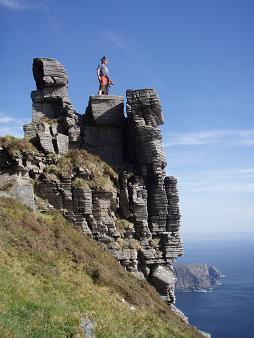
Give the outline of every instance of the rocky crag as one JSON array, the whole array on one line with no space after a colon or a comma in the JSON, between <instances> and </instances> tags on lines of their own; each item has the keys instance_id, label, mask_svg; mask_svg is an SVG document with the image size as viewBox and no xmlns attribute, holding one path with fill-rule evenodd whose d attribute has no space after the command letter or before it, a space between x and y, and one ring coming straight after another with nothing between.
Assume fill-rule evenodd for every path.
<instances>
[{"instance_id":1,"label":"rocky crag","mask_svg":"<svg viewBox=\"0 0 254 338\"><path fill-rule=\"evenodd\" d=\"M154 89L126 90L126 117L124 110L124 98L117 96L91 96L84 115L77 113L72 105L68 96L68 78L64 68L58 61L46 58L36 58L33 62L33 73L38 90L32 92L32 122L24 126L25 139L17 141L10 137L1 138L0 171L0 189L2 195L14 196L32 209L44 210L50 208L60 209L68 220L76 227L104 245L105 249L109 252L131 273L140 278L144 278L155 287L163 299L168 303L172 303L176 300L174 292L176 277L172 262L183 253L183 246L179 230L180 218L176 177L166 176L166 156L163 148L161 132L159 128L163 121L159 97Z\"/></svg>"},{"instance_id":2,"label":"rocky crag","mask_svg":"<svg viewBox=\"0 0 254 338\"><path fill-rule=\"evenodd\" d=\"M216 268L210 265L199 263L195 263L191 264L174 265L175 270L177 277L176 287L176 291L205 291L218 285L221 279L224 275Z\"/></svg>"}]
</instances>

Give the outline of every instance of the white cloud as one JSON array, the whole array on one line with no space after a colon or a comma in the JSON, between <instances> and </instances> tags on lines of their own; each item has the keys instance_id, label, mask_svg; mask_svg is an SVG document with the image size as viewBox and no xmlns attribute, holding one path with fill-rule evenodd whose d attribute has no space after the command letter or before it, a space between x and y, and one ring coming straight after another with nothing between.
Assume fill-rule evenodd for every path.
<instances>
[{"instance_id":1,"label":"white cloud","mask_svg":"<svg viewBox=\"0 0 254 338\"><path fill-rule=\"evenodd\" d=\"M27 8L27 3L23 1L19 0L0 0L0 6L8 8L14 10L22 10Z\"/></svg>"},{"instance_id":2,"label":"white cloud","mask_svg":"<svg viewBox=\"0 0 254 338\"><path fill-rule=\"evenodd\" d=\"M43 9L44 5L45 4L41 1L35 0L0 0L0 7L4 7L11 10L16 10L16 11L20 10L39 9Z\"/></svg>"},{"instance_id":3,"label":"white cloud","mask_svg":"<svg viewBox=\"0 0 254 338\"><path fill-rule=\"evenodd\" d=\"M226 168L218 168L213 170L207 169L191 170L178 175L179 181L178 179L179 190L185 195L197 196L205 201L209 196L217 199L224 198L227 194L227 201L240 196L246 196L246 194L254 194L254 167L233 167L229 166Z\"/></svg>"},{"instance_id":4,"label":"white cloud","mask_svg":"<svg viewBox=\"0 0 254 338\"><path fill-rule=\"evenodd\" d=\"M117 35L116 34L111 32L112 31L104 30L102 32L104 36L112 42L119 48L125 51L126 52L128 52L128 48L127 47L124 43L122 39Z\"/></svg>"},{"instance_id":5,"label":"white cloud","mask_svg":"<svg viewBox=\"0 0 254 338\"><path fill-rule=\"evenodd\" d=\"M216 179L224 179L222 180L229 179L235 179L240 177L242 179L247 179L254 178L254 168L252 167L245 168L237 167L234 168L230 167L231 168L213 170L209 170L205 171L204 175L207 177L216 177ZM201 173L198 174L201 175Z\"/></svg>"},{"instance_id":6,"label":"white cloud","mask_svg":"<svg viewBox=\"0 0 254 338\"><path fill-rule=\"evenodd\" d=\"M166 87L159 79L155 74L155 73L150 70L154 68L148 63L148 57L139 52L137 47L134 46L129 43L122 37L117 33L107 30L102 30L101 32L103 37L110 41L118 48L125 52L126 55L131 59L135 60L135 63L139 65L140 66L139 68L141 72L145 75L149 74L149 79L153 81L155 85L161 88L162 89L167 89Z\"/></svg>"},{"instance_id":7,"label":"white cloud","mask_svg":"<svg viewBox=\"0 0 254 338\"><path fill-rule=\"evenodd\" d=\"M245 168L243 169L239 169L238 172L240 175L244 175L246 177L250 178L254 178L254 168Z\"/></svg>"},{"instance_id":8,"label":"white cloud","mask_svg":"<svg viewBox=\"0 0 254 338\"><path fill-rule=\"evenodd\" d=\"M17 137L23 137L24 135L23 130L21 126L19 126L14 125L14 126L10 127L12 126L2 127L0 125L0 137L4 136L9 135Z\"/></svg>"},{"instance_id":9,"label":"white cloud","mask_svg":"<svg viewBox=\"0 0 254 338\"><path fill-rule=\"evenodd\" d=\"M3 124L9 123L14 121L15 119L13 117L9 116L4 116L0 115L0 125Z\"/></svg>"},{"instance_id":10,"label":"white cloud","mask_svg":"<svg viewBox=\"0 0 254 338\"><path fill-rule=\"evenodd\" d=\"M240 142L241 144L250 145L254 145L254 130L242 130L244 131L239 131Z\"/></svg>"},{"instance_id":11,"label":"white cloud","mask_svg":"<svg viewBox=\"0 0 254 338\"><path fill-rule=\"evenodd\" d=\"M199 145L208 144L221 143L229 145L254 145L254 129L241 130L212 130L187 133L172 134L169 136L169 140L166 145L166 147L180 145L187 145L185 146L194 145Z\"/></svg>"},{"instance_id":12,"label":"white cloud","mask_svg":"<svg viewBox=\"0 0 254 338\"><path fill-rule=\"evenodd\" d=\"M205 182L190 182L188 183L184 184L183 182L182 187L185 192L192 193L206 192L225 193L229 194L230 193L254 193L254 183L250 183L246 182L240 183L229 182L225 183Z\"/></svg>"},{"instance_id":13,"label":"white cloud","mask_svg":"<svg viewBox=\"0 0 254 338\"><path fill-rule=\"evenodd\" d=\"M8 115L4 114L0 114L0 136L11 135L17 137L22 137L24 136L23 129L23 125L27 123L28 123L28 121L24 119L22 119L16 118L9 114Z\"/></svg>"}]
</instances>

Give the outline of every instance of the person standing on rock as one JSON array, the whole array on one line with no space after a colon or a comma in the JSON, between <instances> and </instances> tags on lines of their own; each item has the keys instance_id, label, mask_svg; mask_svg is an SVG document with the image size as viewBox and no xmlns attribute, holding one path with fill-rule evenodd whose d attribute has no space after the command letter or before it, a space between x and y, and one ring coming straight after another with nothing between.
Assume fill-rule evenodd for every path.
<instances>
[{"instance_id":1,"label":"person standing on rock","mask_svg":"<svg viewBox=\"0 0 254 338\"><path fill-rule=\"evenodd\" d=\"M99 88L98 95L108 95L109 88L112 84L112 82L109 77L109 72L107 66L108 62L108 58L105 56L104 55L101 59L101 63L98 65L97 70L97 75L99 82Z\"/></svg>"}]
</instances>

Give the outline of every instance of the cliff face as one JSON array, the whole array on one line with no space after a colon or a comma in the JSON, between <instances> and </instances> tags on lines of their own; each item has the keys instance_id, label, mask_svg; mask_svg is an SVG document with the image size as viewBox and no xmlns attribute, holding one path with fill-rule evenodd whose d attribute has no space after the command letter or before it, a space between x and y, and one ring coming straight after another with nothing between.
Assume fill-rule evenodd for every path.
<instances>
[{"instance_id":1,"label":"cliff face","mask_svg":"<svg viewBox=\"0 0 254 338\"><path fill-rule=\"evenodd\" d=\"M163 147L161 133L158 127L163 121L159 97L154 89L127 90L126 118L124 114L124 98L116 96L91 96L84 115L77 114L68 97L68 78L63 66L54 59L38 58L33 61L33 72L37 87L32 93L32 122L24 126L25 139L18 142L6 137L1 142L0 170L0 186L1 194L14 196L33 209L38 208L42 210L49 207L59 208L70 222L96 240L104 243L105 249L113 255L130 272L139 278L144 278L154 286L166 302L171 303L175 300L174 290L176 278L172 263L183 252L182 241L179 231L180 219L178 203L177 181L174 177L165 175L166 159Z\"/></svg>"},{"instance_id":2,"label":"cliff face","mask_svg":"<svg viewBox=\"0 0 254 338\"><path fill-rule=\"evenodd\" d=\"M207 290L217 285L218 285L219 280L224 276L218 269L213 266L208 265L200 263L195 263L197 264L177 265L174 266L177 278L176 287L176 291L198 291Z\"/></svg>"}]
</instances>

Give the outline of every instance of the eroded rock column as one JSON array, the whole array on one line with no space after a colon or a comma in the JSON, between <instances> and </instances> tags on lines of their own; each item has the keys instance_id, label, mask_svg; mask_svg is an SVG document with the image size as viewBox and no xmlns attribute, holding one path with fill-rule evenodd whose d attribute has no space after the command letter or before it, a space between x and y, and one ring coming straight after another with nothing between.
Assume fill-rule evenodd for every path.
<instances>
[{"instance_id":1,"label":"eroded rock column","mask_svg":"<svg viewBox=\"0 0 254 338\"><path fill-rule=\"evenodd\" d=\"M25 137L34 138L37 143L39 143L41 150L46 153L52 153L63 154L67 153L70 145L78 140L80 134L79 117L72 105L68 96L68 79L67 74L64 68L57 60L46 58L35 58L33 61L33 73L37 88L37 90L31 92L32 102L32 122L24 126Z\"/></svg>"},{"instance_id":2,"label":"eroded rock column","mask_svg":"<svg viewBox=\"0 0 254 338\"><path fill-rule=\"evenodd\" d=\"M179 223L180 217L178 203L178 196L176 186L176 178L165 176L166 158L163 146L161 132L158 127L163 121L159 97L154 89L146 89L142 90L127 90L127 111L129 127L129 149L131 149L131 158L134 165L136 175L134 180L138 182L143 182L143 189L146 193L139 193L140 199L143 195L143 203L147 203L147 208L143 208L142 214L145 215L145 210L147 210L148 231L141 241L142 247L139 252L140 266L143 273L147 280L154 285L165 301L171 303L175 301L174 288L176 279L172 264L174 259L178 256L182 254L182 241L179 232ZM137 220L135 208L132 212L135 220L136 234L141 240L142 236L142 232ZM129 193L129 201L131 201L133 193Z\"/></svg>"}]
</instances>

